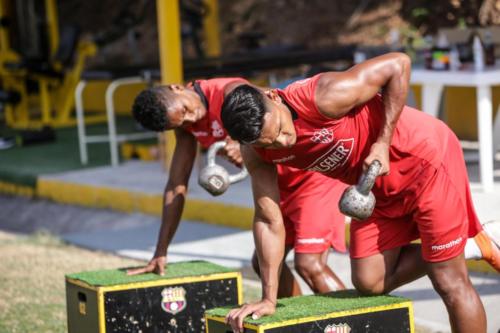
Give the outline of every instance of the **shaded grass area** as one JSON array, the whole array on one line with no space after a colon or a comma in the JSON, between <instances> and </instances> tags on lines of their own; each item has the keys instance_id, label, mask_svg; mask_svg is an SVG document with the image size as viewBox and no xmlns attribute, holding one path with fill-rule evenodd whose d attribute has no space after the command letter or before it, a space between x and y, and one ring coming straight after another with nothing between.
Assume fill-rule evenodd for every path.
<instances>
[{"instance_id":1,"label":"shaded grass area","mask_svg":"<svg viewBox=\"0 0 500 333\"><path fill-rule=\"evenodd\" d=\"M69 128L56 129L56 141L52 142L26 146L18 146L5 150L0 150L0 180L17 184L34 187L36 183L36 179L38 175L55 173L85 168L101 166L110 164L109 143L94 143L88 145L89 164L86 167L80 164L78 137L76 127ZM117 118L117 125L118 133L129 133L138 131L135 121L130 117L121 116ZM87 125L87 135L94 135L107 134L107 124ZM12 131L3 129L1 135L13 135Z\"/></svg>"},{"instance_id":2,"label":"shaded grass area","mask_svg":"<svg viewBox=\"0 0 500 333\"><path fill-rule=\"evenodd\" d=\"M32 236L21 236L0 232L0 252L2 256L2 265L0 265L0 312L0 332L4 333L27 332L66 332L65 280L64 275L71 272L131 265L137 265L141 262L120 258L112 255L84 250L71 246L66 245L54 237L44 233L36 234Z\"/></svg>"},{"instance_id":3,"label":"shaded grass area","mask_svg":"<svg viewBox=\"0 0 500 333\"><path fill-rule=\"evenodd\" d=\"M52 333L67 332L65 288L65 275L78 272L105 269L118 268L143 265L144 262L123 258L109 254L81 249L64 243L57 238L45 233L40 233L30 236L20 236L0 231L0 251L2 264L0 266L0 327L0 333L23 333L27 332ZM244 295L250 295L245 301L258 299L259 292L248 286L244 285Z\"/></svg>"}]
</instances>

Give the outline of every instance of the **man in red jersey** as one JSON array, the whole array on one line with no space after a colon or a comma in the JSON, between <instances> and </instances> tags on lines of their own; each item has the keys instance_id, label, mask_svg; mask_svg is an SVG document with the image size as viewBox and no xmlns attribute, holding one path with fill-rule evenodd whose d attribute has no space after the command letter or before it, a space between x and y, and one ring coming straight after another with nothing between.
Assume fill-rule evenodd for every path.
<instances>
[{"instance_id":1,"label":"man in red jersey","mask_svg":"<svg viewBox=\"0 0 500 333\"><path fill-rule=\"evenodd\" d=\"M175 129L176 143L169 179L165 188L162 221L154 256L146 267L130 270L128 274L139 274L149 272L164 274L167 250L179 224L187 192L188 182L196 154L197 141L202 147L207 148L216 141L225 140L229 142L224 151L229 160L240 166L242 162L238 143L228 138L220 119L220 112L224 96L237 86L248 82L240 78L220 78L222 79L199 80L185 87L180 85L168 85L144 90L136 99L133 108L134 117L146 128L157 131ZM328 250L332 247L340 251L345 251L344 217L335 206L324 210L325 199L332 197L339 198L346 185L316 173L299 170L287 167L280 167L279 175L281 198L280 206L286 219L287 236L286 251L295 248L295 266L298 272L315 292L323 292L344 289L344 285L327 264ZM296 295L300 294L300 289L287 265L283 265L279 288L279 297ZM256 273L260 272L257 257L253 256L252 262Z\"/></svg>"},{"instance_id":2,"label":"man in red jersey","mask_svg":"<svg viewBox=\"0 0 500 333\"><path fill-rule=\"evenodd\" d=\"M254 224L254 236L261 267L263 290L262 300L231 311L226 318L235 332L241 332L243 318L251 314L255 318L275 312L276 284L284 231L278 203L278 188L276 184L276 163L305 170L316 171L349 184L355 184L368 165L375 160L381 161L382 169L373 189L377 202L373 214L367 221L351 221L351 245L350 252L353 284L361 292L368 294L385 293L427 274L447 307L452 330L458 332L486 332L486 320L483 305L469 278L464 257L464 245L475 250L471 256L482 257L499 270L500 251L483 231L474 211L462 152L458 139L444 123L424 113L405 106L411 65L408 57L401 53L391 53L367 61L344 72L327 72L292 84L283 90L266 90L246 85L235 88L225 99L221 115L224 126L232 138L244 143L242 154L251 176L256 210ZM409 244L419 238L422 244ZM329 205L338 205L337 200L331 200Z\"/></svg>"}]
</instances>

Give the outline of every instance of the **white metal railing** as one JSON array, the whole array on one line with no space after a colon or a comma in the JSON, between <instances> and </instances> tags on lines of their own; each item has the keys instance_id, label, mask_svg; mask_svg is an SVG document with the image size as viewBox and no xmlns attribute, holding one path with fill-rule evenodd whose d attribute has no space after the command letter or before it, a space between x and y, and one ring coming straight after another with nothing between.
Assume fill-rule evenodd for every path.
<instances>
[{"instance_id":1,"label":"white metal railing","mask_svg":"<svg viewBox=\"0 0 500 333\"><path fill-rule=\"evenodd\" d=\"M119 165L118 144L121 142L129 140L129 141L140 140L148 138L157 137L156 133L147 132L143 133L137 133L117 134L115 119L114 94L117 89L122 86L147 82L142 76L135 76L133 77L126 77L113 80L107 88L105 94L105 101L108 129L108 135L86 135L84 114L83 101L83 93L87 84L87 80L81 80L78 84L75 90L75 101L78 131L80 158L82 164L88 164L88 155L87 144L96 143L109 142L110 148L111 164L114 168Z\"/></svg>"}]
</instances>

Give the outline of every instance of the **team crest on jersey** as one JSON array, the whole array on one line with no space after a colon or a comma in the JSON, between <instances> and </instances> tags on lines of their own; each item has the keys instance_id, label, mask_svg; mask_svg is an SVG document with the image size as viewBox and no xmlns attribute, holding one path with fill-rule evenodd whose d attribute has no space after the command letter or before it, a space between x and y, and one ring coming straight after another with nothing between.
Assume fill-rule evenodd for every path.
<instances>
[{"instance_id":1,"label":"team crest on jersey","mask_svg":"<svg viewBox=\"0 0 500 333\"><path fill-rule=\"evenodd\" d=\"M325 328L324 333L349 333L351 330L350 326L346 323L342 324L335 324L329 325Z\"/></svg>"},{"instance_id":2,"label":"team crest on jersey","mask_svg":"<svg viewBox=\"0 0 500 333\"><path fill-rule=\"evenodd\" d=\"M211 127L212 129L212 135L215 137L219 138L224 136L224 131L223 129L220 125L217 120L214 120L212 123Z\"/></svg>"},{"instance_id":3,"label":"team crest on jersey","mask_svg":"<svg viewBox=\"0 0 500 333\"><path fill-rule=\"evenodd\" d=\"M314 132L313 136L311 136L311 141L312 141L316 143L324 143L324 144L332 142L334 138L333 131L329 129L323 128L320 130L318 130Z\"/></svg>"},{"instance_id":4,"label":"team crest on jersey","mask_svg":"<svg viewBox=\"0 0 500 333\"><path fill-rule=\"evenodd\" d=\"M341 166L346 163L350 156L354 145L354 138L347 139L341 139L336 142L328 151L318 158L305 169L311 171L315 171L323 173L327 173Z\"/></svg>"},{"instance_id":5,"label":"team crest on jersey","mask_svg":"<svg viewBox=\"0 0 500 333\"><path fill-rule=\"evenodd\" d=\"M171 288L164 288L161 293L162 297L161 305L162 309L166 312L174 315L180 312L186 308L187 302L185 298L186 292L184 288L180 287L173 287Z\"/></svg>"}]
</instances>

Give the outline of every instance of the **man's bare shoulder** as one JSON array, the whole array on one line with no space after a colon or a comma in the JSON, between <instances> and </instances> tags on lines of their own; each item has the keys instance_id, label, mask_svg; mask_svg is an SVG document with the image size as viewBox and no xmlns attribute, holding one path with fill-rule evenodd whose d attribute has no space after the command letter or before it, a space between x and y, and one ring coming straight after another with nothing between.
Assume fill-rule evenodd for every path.
<instances>
[{"instance_id":1,"label":"man's bare shoulder","mask_svg":"<svg viewBox=\"0 0 500 333\"><path fill-rule=\"evenodd\" d=\"M339 72L335 72L331 71L329 72L325 72L318 75L319 76L316 88L316 91L322 91L326 88L333 84L335 84L339 75Z\"/></svg>"},{"instance_id":2,"label":"man's bare shoulder","mask_svg":"<svg viewBox=\"0 0 500 333\"><path fill-rule=\"evenodd\" d=\"M320 74L315 91L315 99L319 112L330 118L335 118L343 116L351 107L350 99L352 92L350 89L349 78L346 72L328 72Z\"/></svg>"}]
</instances>

